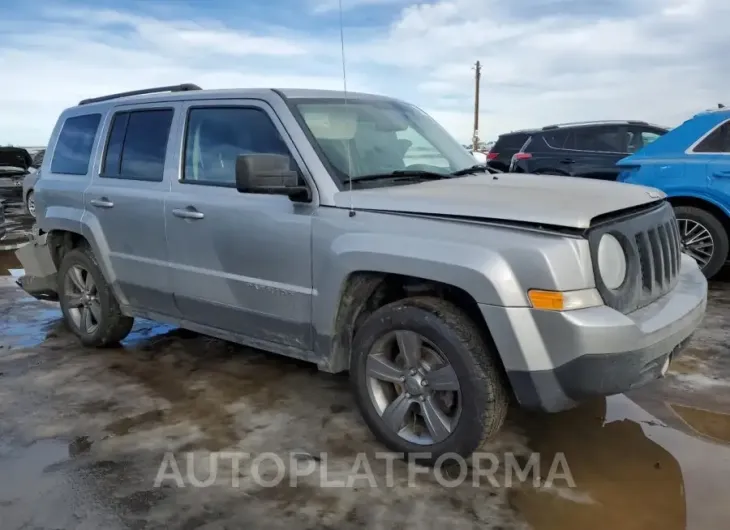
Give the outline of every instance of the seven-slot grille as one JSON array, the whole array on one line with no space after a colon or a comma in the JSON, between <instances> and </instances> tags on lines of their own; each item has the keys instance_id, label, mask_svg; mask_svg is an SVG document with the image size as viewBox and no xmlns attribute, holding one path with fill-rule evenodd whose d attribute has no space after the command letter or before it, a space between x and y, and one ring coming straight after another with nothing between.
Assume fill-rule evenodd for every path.
<instances>
[{"instance_id":1,"label":"seven-slot grille","mask_svg":"<svg viewBox=\"0 0 730 530\"><path fill-rule=\"evenodd\" d=\"M640 263L641 275L641 288L650 299L655 299L672 289L679 272L681 257L681 249L680 238L676 220L673 215L671 219L647 230L637 233L635 237Z\"/></svg>"},{"instance_id":2,"label":"seven-slot grille","mask_svg":"<svg viewBox=\"0 0 730 530\"><path fill-rule=\"evenodd\" d=\"M596 286L606 305L626 314L648 305L673 289L678 281L681 259L681 248L679 231L673 209L668 202L663 201L648 206L641 212L619 216L610 220L605 219L592 228L588 236L596 280ZM604 284L597 261L597 252L602 236L610 234L619 239L626 254L627 262L626 280L618 289L610 289Z\"/></svg>"}]
</instances>

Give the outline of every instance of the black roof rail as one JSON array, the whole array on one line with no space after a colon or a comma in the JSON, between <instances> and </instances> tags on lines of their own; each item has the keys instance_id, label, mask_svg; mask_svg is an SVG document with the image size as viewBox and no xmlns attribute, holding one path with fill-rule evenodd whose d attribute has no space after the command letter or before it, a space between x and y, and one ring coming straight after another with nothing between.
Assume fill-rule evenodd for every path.
<instances>
[{"instance_id":1,"label":"black roof rail","mask_svg":"<svg viewBox=\"0 0 730 530\"><path fill-rule=\"evenodd\" d=\"M184 83L184 84L165 86L118 93L92 98L85 99L79 102L78 106L94 103L102 102L129 96L133 96L166 92L179 92L201 90L203 89L197 85L190 83Z\"/></svg>"}]
</instances>

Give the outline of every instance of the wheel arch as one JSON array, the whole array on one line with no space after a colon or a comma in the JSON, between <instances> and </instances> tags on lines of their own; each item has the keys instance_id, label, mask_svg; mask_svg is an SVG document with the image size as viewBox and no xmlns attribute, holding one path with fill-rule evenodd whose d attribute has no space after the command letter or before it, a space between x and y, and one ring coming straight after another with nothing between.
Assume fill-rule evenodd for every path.
<instances>
[{"instance_id":1,"label":"wheel arch","mask_svg":"<svg viewBox=\"0 0 730 530\"><path fill-rule=\"evenodd\" d=\"M334 335L329 349L319 367L326 371L335 373L348 370L351 348L355 334L366 318L377 309L389 303L414 296L432 295L448 300L465 311L483 333L488 346L496 355L498 365L504 373L502 360L491 331L480 310L477 302L471 294L459 287L430 279L407 275L362 270L351 272L345 280L335 318Z\"/></svg>"},{"instance_id":2,"label":"wheel arch","mask_svg":"<svg viewBox=\"0 0 730 530\"><path fill-rule=\"evenodd\" d=\"M677 195L666 198L674 208L681 206L695 207L706 211L714 215L720 222L723 226L727 234L730 235L730 216L727 210L715 201L705 197L700 197L692 195Z\"/></svg>"}]
</instances>

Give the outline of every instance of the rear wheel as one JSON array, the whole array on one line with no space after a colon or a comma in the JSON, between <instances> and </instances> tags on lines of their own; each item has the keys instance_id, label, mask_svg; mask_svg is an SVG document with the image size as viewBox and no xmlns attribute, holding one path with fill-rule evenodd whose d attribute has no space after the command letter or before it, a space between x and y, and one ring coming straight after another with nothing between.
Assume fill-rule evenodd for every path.
<instances>
[{"instance_id":1,"label":"rear wheel","mask_svg":"<svg viewBox=\"0 0 730 530\"><path fill-rule=\"evenodd\" d=\"M394 302L377 310L367 318L355 336L350 368L351 382L358 405L367 424L381 442L393 451L408 454L419 453L420 462L433 464L441 455L454 453L466 458L501 428L508 408L509 396L495 354L489 347L482 331L465 312L447 301L429 297L415 297Z\"/></svg>"},{"instance_id":2,"label":"rear wheel","mask_svg":"<svg viewBox=\"0 0 730 530\"><path fill-rule=\"evenodd\" d=\"M104 277L91 250L87 248L77 248L68 252L64 257L58 272L58 284L60 304L66 324L84 345L96 347L115 345L129 334L133 324L133 319L122 314L118 303Z\"/></svg>"},{"instance_id":3,"label":"rear wheel","mask_svg":"<svg viewBox=\"0 0 730 530\"><path fill-rule=\"evenodd\" d=\"M695 259L706 277L711 278L717 274L723 266L727 258L729 246L728 235L723 225L715 215L703 209L691 206L679 206L674 209L679 229L683 252Z\"/></svg>"}]
</instances>

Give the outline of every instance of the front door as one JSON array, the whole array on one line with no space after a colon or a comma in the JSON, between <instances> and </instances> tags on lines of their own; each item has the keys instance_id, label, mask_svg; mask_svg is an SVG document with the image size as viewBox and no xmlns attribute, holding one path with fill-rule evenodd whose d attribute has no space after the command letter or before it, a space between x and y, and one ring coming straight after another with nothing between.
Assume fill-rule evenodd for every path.
<instances>
[{"instance_id":1,"label":"front door","mask_svg":"<svg viewBox=\"0 0 730 530\"><path fill-rule=\"evenodd\" d=\"M169 155L174 158L173 143L168 138L180 104L165 103L132 107L118 106L104 131L107 146L103 150L99 174L94 175L90 186L85 193L85 224L91 226L101 254L109 259L109 280L115 284L123 298L122 302L139 310L155 312L170 316L177 316L169 273L165 229L164 200L169 188L169 180L164 173L165 162Z\"/></svg>"},{"instance_id":2,"label":"front door","mask_svg":"<svg viewBox=\"0 0 730 530\"><path fill-rule=\"evenodd\" d=\"M271 108L259 101L226 100L188 102L183 108L186 118L180 176L173 183L165 205L168 250L171 264L176 304L186 320L253 338L263 342L305 351L311 350L311 311L312 297L311 242L313 203L297 203L284 196L240 193L235 186L235 164L238 155L254 153L288 154L296 167L302 168L301 160L283 131L283 127Z\"/></svg>"}]
</instances>

